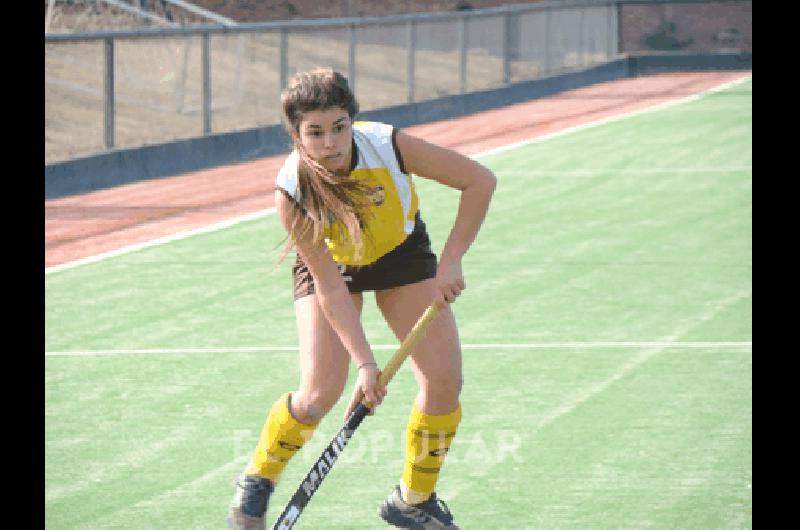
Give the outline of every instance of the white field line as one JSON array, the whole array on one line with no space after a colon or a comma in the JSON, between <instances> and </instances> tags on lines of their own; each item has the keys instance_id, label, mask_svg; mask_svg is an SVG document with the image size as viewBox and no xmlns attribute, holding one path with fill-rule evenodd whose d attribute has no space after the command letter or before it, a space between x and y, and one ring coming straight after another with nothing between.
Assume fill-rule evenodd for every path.
<instances>
[{"instance_id":1,"label":"white field line","mask_svg":"<svg viewBox=\"0 0 800 530\"><path fill-rule=\"evenodd\" d=\"M611 122L620 120L696 100L713 93L721 91L751 79L753 75L749 74L741 78L718 86L700 93L635 111L601 119L540 136L474 154L471 158L480 158L509 150L526 145L542 142L547 140ZM45 275L73 268L78 266L101 261L107 258L118 256L146 248L163 244L195 235L223 229L251 220L271 215L276 211L274 207L213 224L203 228L185 231L146 242L127 246L111 251L46 268Z\"/></svg>"},{"instance_id":2,"label":"white field line","mask_svg":"<svg viewBox=\"0 0 800 530\"><path fill-rule=\"evenodd\" d=\"M665 345L679 344L678 339L700 325L711 320L726 309L742 300L752 296L752 292L744 290L725 298L714 304L709 304L709 308L696 318L687 319L674 330L672 334L663 340L641 348L639 352L620 366L615 372L605 379L594 383L579 390L573 395L553 409L536 418L530 418L529 427L524 430L521 436L522 442L535 436L542 429L569 414L581 405L605 391L615 383L655 357L666 349ZM495 466L505 461L505 457L496 461L488 462L470 476L476 481L480 481L480 477L492 472ZM467 486L463 484L457 484L443 492L443 498L451 500L459 495ZM527 421L521 417L521 421Z\"/></svg>"},{"instance_id":3,"label":"white field line","mask_svg":"<svg viewBox=\"0 0 800 530\"><path fill-rule=\"evenodd\" d=\"M261 218L274 213L275 207L263 210L236 217L199 228L180 232L141 243L131 245L92 256L65 263L51 267L45 269L45 274L49 274L76 267L85 264L97 262L108 258L125 254L150 247L161 245L169 242L183 239L191 236L220 230L248 221Z\"/></svg>"},{"instance_id":4,"label":"white field line","mask_svg":"<svg viewBox=\"0 0 800 530\"><path fill-rule=\"evenodd\" d=\"M579 342L506 343L465 344L460 345L462 349L492 350L507 349L588 349L646 348L711 349L752 349L752 341L651 341L587 342ZM299 350L298 346L257 346L253 347L186 348L123 349L109 350L71 351L55 351L45 352L45 357L57 357L116 356L120 355L151 354L161 355L178 354L223 353L245 353L294 352ZM400 345L373 345L372 350L396 350Z\"/></svg>"}]
</instances>

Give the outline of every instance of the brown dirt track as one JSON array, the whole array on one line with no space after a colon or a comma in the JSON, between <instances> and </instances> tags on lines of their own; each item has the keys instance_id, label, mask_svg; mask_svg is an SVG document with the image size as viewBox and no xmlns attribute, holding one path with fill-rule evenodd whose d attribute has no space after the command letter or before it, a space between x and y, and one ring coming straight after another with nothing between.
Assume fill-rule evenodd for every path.
<instances>
[{"instance_id":1,"label":"brown dirt track","mask_svg":"<svg viewBox=\"0 0 800 530\"><path fill-rule=\"evenodd\" d=\"M274 178L285 154L258 160L121 186L111 189L45 201L45 268L50 267L203 226L234 217L266 209L273 205ZM428 123L407 128L407 132L468 155L472 155L492 148L540 136L566 128L681 98L748 75L749 71L724 71L662 74L614 81L570 91L553 96L459 118Z\"/></svg>"}]
</instances>

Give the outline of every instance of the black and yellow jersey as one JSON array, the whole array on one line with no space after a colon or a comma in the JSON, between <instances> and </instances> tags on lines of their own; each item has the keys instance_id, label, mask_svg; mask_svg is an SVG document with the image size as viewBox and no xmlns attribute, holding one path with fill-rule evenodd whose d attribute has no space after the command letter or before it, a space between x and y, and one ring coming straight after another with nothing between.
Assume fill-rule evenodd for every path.
<instances>
[{"instance_id":1,"label":"black and yellow jersey","mask_svg":"<svg viewBox=\"0 0 800 530\"><path fill-rule=\"evenodd\" d=\"M361 266L371 264L401 244L414 231L416 215L419 209L419 202L410 174L406 173L401 156L395 142L396 129L392 125L376 122L357 121L353 123L353 163L351 176L365 181L370 189L370 211L365 217L366 223L362 251L359 256L345 231L325 229L326 242L335 261L340 264ZM303 204L297 189L297 176L298 154L295 150L287 159L277 177L277 186L287 192L298 204Z\"/></svg>"}]
</instances>

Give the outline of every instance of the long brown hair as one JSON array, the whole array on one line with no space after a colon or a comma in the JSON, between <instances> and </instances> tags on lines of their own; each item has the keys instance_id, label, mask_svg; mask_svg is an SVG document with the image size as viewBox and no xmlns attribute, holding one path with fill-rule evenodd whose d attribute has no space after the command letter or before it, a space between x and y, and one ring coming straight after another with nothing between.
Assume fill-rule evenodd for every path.
<instances>
[{"instance_id":1,"label":"long brown hair","mask_svg":"<svg viewBox=\"0 0 800 530\"><path fill-rule=\"evenodd\" d=\"M322 241L326 227L342 236L341 230L346 230L351 242L359 249L362 244L365 210L368 187L361 181L350 176L334 174L309 156L300 139L299 127L305 112L340 108L346 110L351 120L358 113L358 104L343 75L329 68L319 68L306 72L300 72L293 77L281 96L284 125L291 136L294 148L298 154L297 183L297 202L292 201L294 207L291 213L289 239L282 255L281 260L294 245L295 240L310 232L315 242Z\"/></svg>"}]
</instances>

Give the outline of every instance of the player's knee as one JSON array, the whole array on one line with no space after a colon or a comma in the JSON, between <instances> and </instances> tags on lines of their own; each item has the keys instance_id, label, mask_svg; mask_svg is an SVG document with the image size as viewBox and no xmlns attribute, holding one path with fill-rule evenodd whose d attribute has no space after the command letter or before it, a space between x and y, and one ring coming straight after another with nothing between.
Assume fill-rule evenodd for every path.
<instances>
[{"instance_id":1,"label":"player's knee","mask_svg":"<svg viewBox=\"0 0 800 530\"><path fill-rule=\"evenodd\" d=\"M428 393L440 399L458 399L463 385L463 378L460 373L444 372L442 373L432 374L428 375L426 383L426 389Z\"/></svg>"},{"instance_id":2,"label":"player's knee","mask_svg":"<svg viewBox=\"0 0 800 530\"><path fill-rule=\"evenodd\" d=\"M340 398L347 381L348 367L346 365L328 369L323 366L314 366L303 372L300 383L300 387L296 394L297 399L293 399L292 413L300 421L306 423L315 423L321 420L334 406Z\"/></svg>"},{"instance_id":3,"label":"player's knee","mask_svg":"<svg viewBox=\"0 0 800 530\"><path fill-rule=\"evenodd\" d=\"M341 387L328 384L314 388L306 389L300 393L296 408L293 405L292 412L298 420L304 423L317 423L331 410L341 396L342 389Z\"/></svg>"}]
</instances>

